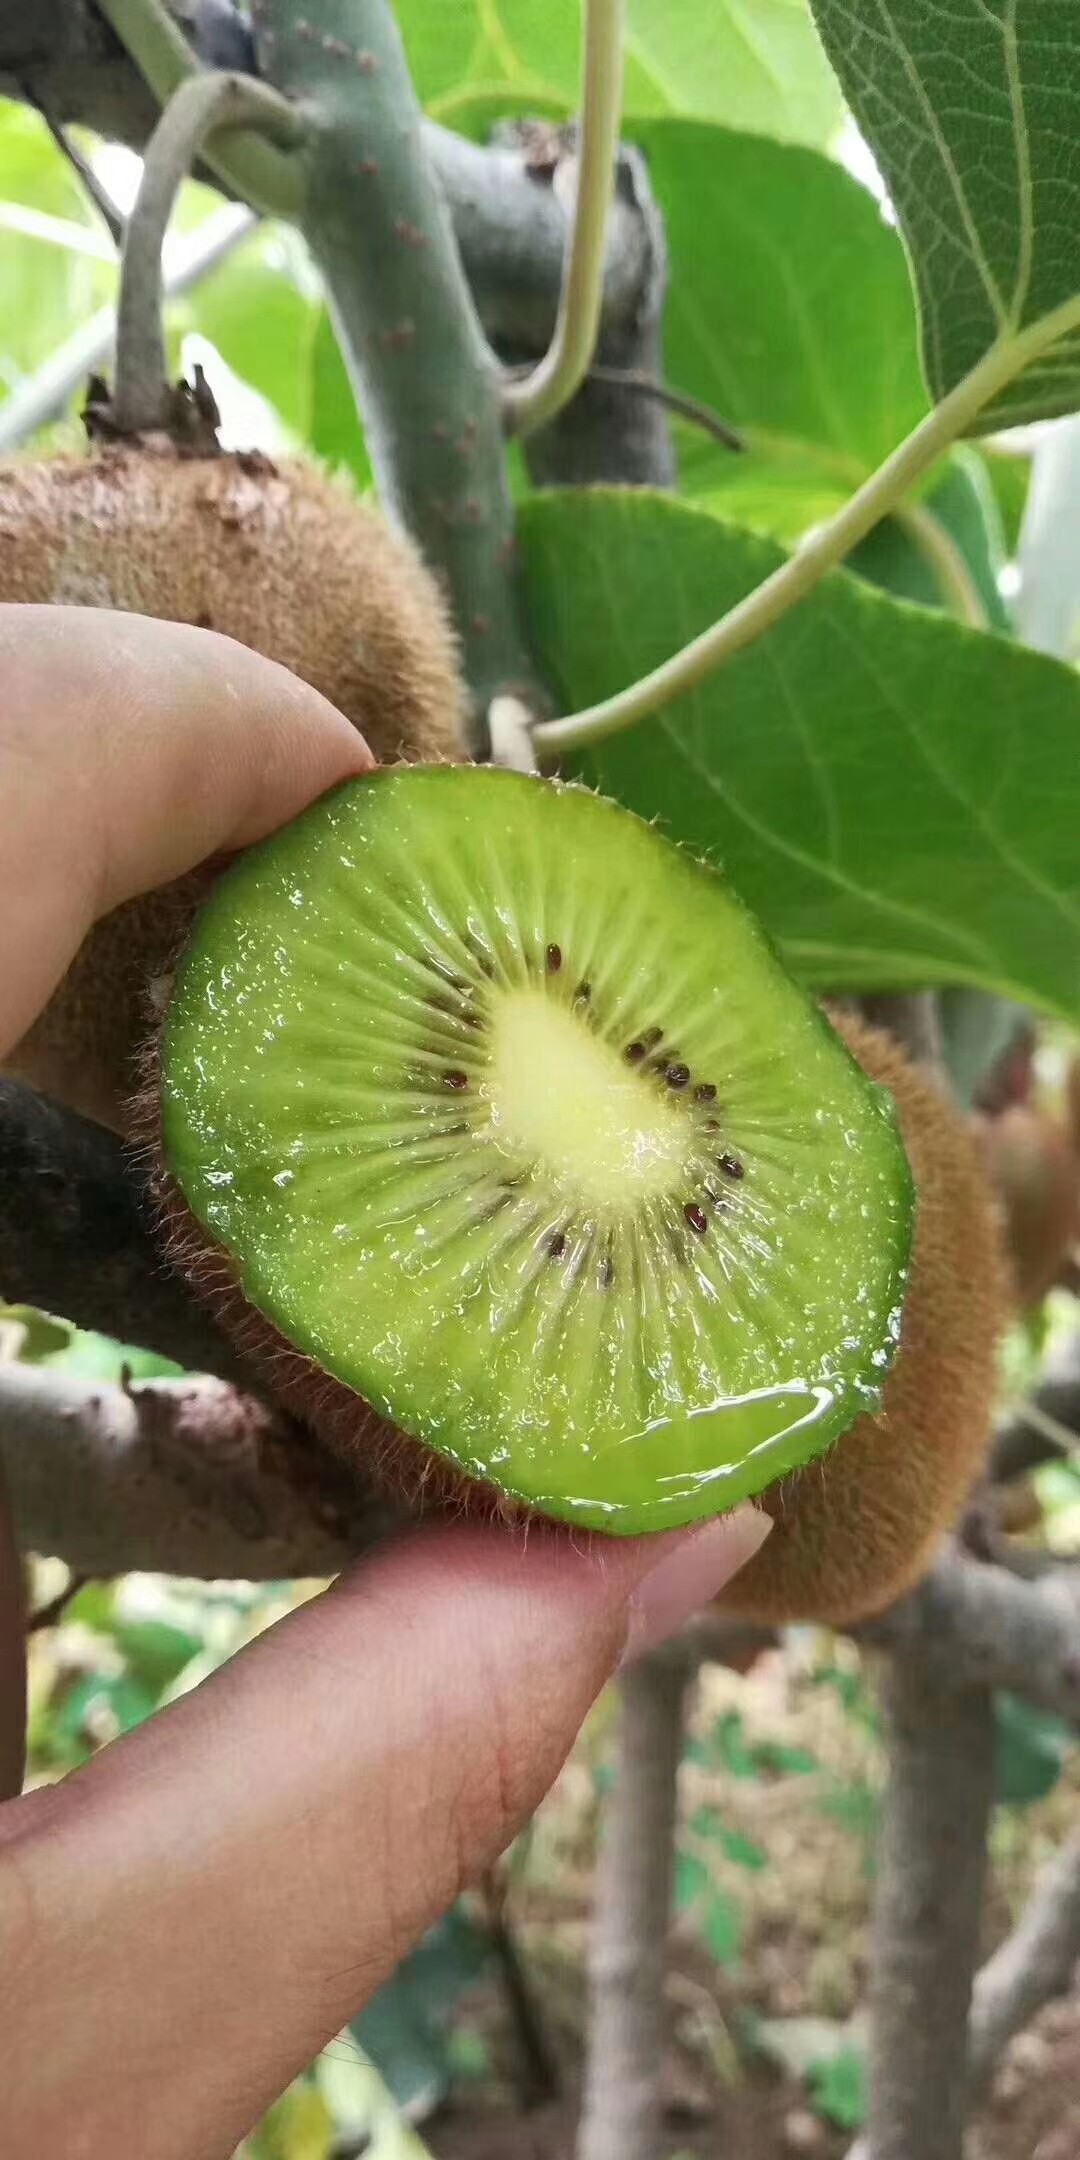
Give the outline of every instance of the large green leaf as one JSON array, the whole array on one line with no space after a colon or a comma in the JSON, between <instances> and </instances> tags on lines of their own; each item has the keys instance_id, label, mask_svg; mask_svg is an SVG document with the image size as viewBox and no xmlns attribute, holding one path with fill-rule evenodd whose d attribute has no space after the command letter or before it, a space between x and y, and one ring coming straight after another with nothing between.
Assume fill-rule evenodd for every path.
<instances>
[{"instance_id":1,"label":"large green leaf","mask_svg":"<svg viewBox=\"0 0 1080 2160\"><path fill-rule=\"evenodd\" d=\"M896 596L939 608L946 605L966 619L1007 634L1012 626L998 580L1007 559L1004 529L994 490L980 453L971 445L961 445L943 462L921 502L907 504L879 524L851 555L847 567Z\"/></svg>"},{"instance_id":2,"label":"large green leaf","mask_svg":"<svg viewBox=\"0 0 1080 2160\"><path fill-rule=\"evenodd\" d=\"M814 986L859 989L939 982L970 982L1077 1019L1080 1007L1080 681L1072 671L1022 647L882 596L844 572L834 572L774 629L695 693L576 757L573 769L725 865L737 886L773 931L794 968ZM569 712L611 694L656 665L769 574L782 558L777 547L669 498L647 492L592 491L538 496L522 512L526 575L540 655Z\"/></svg>"},{"instance_id":3,"label":"large green leaf","mask_svg":"<svg viewBox=\"0 0 1080 2160\"><path fill-rule=\"evenodd\" d=\"M689 112L801 141L826 143L841 115L840 91L821 49L805 0L711 0L704 9L700 0L627 0L626 107L630 113ZM545 107L571 111L579 96L581 0L444 0L398 0L397 11L421 98L436 117L457 125L458 107L488 93L513 92Z\"/></svg>"},{"instance_id":4,"label":"large green leaf","mask_svg":"<svg viewBox=\"0 0 1080 2160\"><path fill-rule=\"evenodd\" d=\"M680 476L683 491L733 521L788 543L835 512L927 412L910 284L901 241L869 193L838 165L814 151L689 120L635 122L633 132L645 151L667 226L672 283L664 327L668 379L699 397L741 429L748 453L734 457L699 431L679 429ZM984 473L969 450L946 461L907 510L878 529L851 564L858 572L906 597L981 613L994 627L1008 626L994 577L1001 532Z\"/></svg>"},{"instance_id":5,"label":"large green leaf","mask_svg":"<svg viewBox=\"0 0 1080 2160\"><path fill-rule=\"evenodd\" d=\"M346 467L362 490L373 487L373 476L356 401L344 361L327 308L322 304L313 318L305 368L305 414L303 431L312 450L334 468Z\"/></svg>"},{"instance_id":6,"label":"large green leaf","mask_svg":"<svg viewBox=\"0 0 1080 2160\"><path fill-rule=\"evenodd\" d=\"M915 317L903 248L870 194L839 165L811 150L692 121L663 120L634 124L630 131L646 151L654 187L665 214L671 271L664 335L666 369L672 382L711 404L745 433L758 456L781 463L799 462L843 493L858 485L925 414L927 402L919 367ZM693 459L684 459L687 480L693 479Z\"/></svg>"},{"instance_id":7,"label":"large green leaf","mask_svg":"<svg viewBox=\"0 0 1080 2160\"><path fill-rule=\"evenodd\" d=\"M635 124L666 219L672 278L664 329L667 375L736 424L749 444L746 455L732 456L699 432L679 431L682 490L733 521L788 543L834 512L927 412L910 284L901 242L870 194L841 167L815 151L692 121L670 119ZM871 579L929 604L956 604L956 593L942 584L941 560L959 554L958 573L982 599L990 622L1006 625L987 560L991 545L970 472L946 464L907 517L882 527L852 566Z\"/></svg>"},{"instance_id":8,"label":"large green leaf","mask_svg":"<svg viewBox=\"0 0 1080 2160\"><path fill-rule=\"evenodd\" d=\"M1012 1695L1002 1694L995 1699L996 1748L995 1753L995 1797L1001 1803L1024 1806L1045 1797L1059 1780L1075 1744L1075 1731L1069 1723Z\"/></svg>"},{"instance_id":9,"label":"large green leaf","mask_svg":"<svg viewBox=\"0 0 1080 2160\"><path fill-rule=\"evenodd\" d=\"M1080 13L1075 0L859 0L813 0L819 28L851 105L883 172L911 252L921 308L924 364L932 393L938 399L993 345L1073 304L1059 341L1000 394L978 423L1045 416L1080 405Z\"/></svg>"}]
</instances>

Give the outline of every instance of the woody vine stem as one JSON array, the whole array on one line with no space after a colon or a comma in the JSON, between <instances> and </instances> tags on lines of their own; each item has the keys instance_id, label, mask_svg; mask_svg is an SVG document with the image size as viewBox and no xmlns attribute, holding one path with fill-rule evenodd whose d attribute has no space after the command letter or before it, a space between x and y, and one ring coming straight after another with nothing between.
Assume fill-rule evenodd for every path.
<instances>
[{"instance_id":1,"label":"woody vine stem","mask_svg":"<svg viewBox=\"0 0 1080 2160\"><path fill-rule=\"evenodd\" d=\"M128 223L123 254L117 325L115 385L110 421L124 436L167 425L169 392L163 321L163 244L176 197L202 143L211 133L254 124L288 141L298 139L300 124L288 103L258 81L221 72L191 76L176 91L148 143L138 197Z\"/></svg>"}]
</instances>

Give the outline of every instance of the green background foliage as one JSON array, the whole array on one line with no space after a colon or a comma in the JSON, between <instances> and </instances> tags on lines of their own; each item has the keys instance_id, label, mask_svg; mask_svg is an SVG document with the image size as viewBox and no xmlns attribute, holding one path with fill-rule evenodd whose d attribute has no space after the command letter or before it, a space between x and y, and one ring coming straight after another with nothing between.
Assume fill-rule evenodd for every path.
<instances>
[{"instance_id":1,"label":"green background foliage","mask_svg":"<svg viewBox=\"0 0 1080 2160\"><path fill-rule=\"evenodd\" d=\"M959 0L815 0L815 17L856 118L873 146L905 231L918 286L925 368L933 396L939 397L968 371L991 344L1050 315L1080 293L1077 234L1080 229L1080 23L1071 0ZM1010 422L1073 410L1080 401L1080 323L994 402L993 417Z\"/></svg>"}]
</instances>

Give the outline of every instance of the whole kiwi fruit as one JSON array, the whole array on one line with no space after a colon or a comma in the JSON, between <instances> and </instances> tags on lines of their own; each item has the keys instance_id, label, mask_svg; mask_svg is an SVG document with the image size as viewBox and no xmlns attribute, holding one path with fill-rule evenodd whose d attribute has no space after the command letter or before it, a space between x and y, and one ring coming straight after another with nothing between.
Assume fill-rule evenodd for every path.
<instances>
[{"instance_id":1,"label":"whole kiwi fruit","mask_svg":"<svg viewBox=\"0 0 1080 2160\"><path fill-rule=\"evenodd\" d=\"M424 766L377 771L336 790L238 860L215 885L180 962L161 1038L160 1152L175 1255L277 1393L331 1447L403 1496L542 1515L619 1535L677 1526L717 1513L824 1451L879 1396L896 1347L912 1230L913 1188L891 1096L870 1079L722 878L630 813L584 788L488 767Z\"/></svg>"},{"instance_id":2,"label":"whole kiwi fruit","mask_svg":"<svg viewBox=\"0 0 1080 2160\"><path fill-rule=\"evenodd\" d=\"M974 1127L989 1180L1000 1195L1004 1212L1006 1242L1015 1304L1021 1311L1039 1302L1058 1281L1080 1236L1080 1167L1069 1127L1033 1102L1012 1103L997 1115L977 1118Z\"/></svg>"},{"instance_id":3,"label":"whole kiwi fruit","mask_svg":"<svg viewBox=\"0 0 1080 2160\"><path fill-rule=\"evenodd\" d=\"M354 723L380 761L456 759L464 755L464 699L455 643L438 587L412 544L377 513L301 461L274 463L260 454L183 456L162 436L95 448L88 455L16 460L0 468L0 600L113 608L214 629L289 668L328 698ZM5 1060L4 1069L89 1116L123 1131L151 1018L146 993L174 955L204 881L196 879L128 903L96 925L49 1005Z\"/></svg>"},{"instance_id":4,"label":"whole kiwi fruit","mask_svg":"<svg viewBox=\"0 0 1080 2160\"><path fill-rule=\"evenodd\" d=\"M894 1099L916 1189L915 1249L901 1326L899 1354L885 1384L880 1411L858 1419L825 1457L783 1479L763 1494L760 1503L775 1519L771 1536L716 1602L725 1613L771 1625L804 1620L843 1626L882 1610L919 1579L975 1480L989 1443L996 1382L996 1348L1008 1299L999 1210L974 1138L961 1115L888 1034L843 1013L833 1013L832 1022L864 1069Z\"/></svg>"}]
</instances>

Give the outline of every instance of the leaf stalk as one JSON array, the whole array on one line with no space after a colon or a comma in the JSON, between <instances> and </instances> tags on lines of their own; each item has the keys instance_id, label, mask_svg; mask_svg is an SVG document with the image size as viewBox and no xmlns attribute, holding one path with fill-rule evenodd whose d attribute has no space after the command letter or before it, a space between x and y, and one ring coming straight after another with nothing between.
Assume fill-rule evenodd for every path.
<instances>
[{"instance_id":1,"label":"leaf stalk","mask_svg":"<svg viewBox=\"0 0 1080 2160\"><path fill-rule=\"evenodd\" d=\"M536 724L532 735L538 756L547 764L569 751L589 746L667 707L676 698L692 690L757 640L804 598L899 501L954 440L971 430L981 410L1031 362L1080 325L1080 296L1074 297L1027 329L995 343L971 371L931 411L833 517L812 531L781 566L704 632L647 675L617 694L574 714Z\"/></svg>"}]
</instances>

